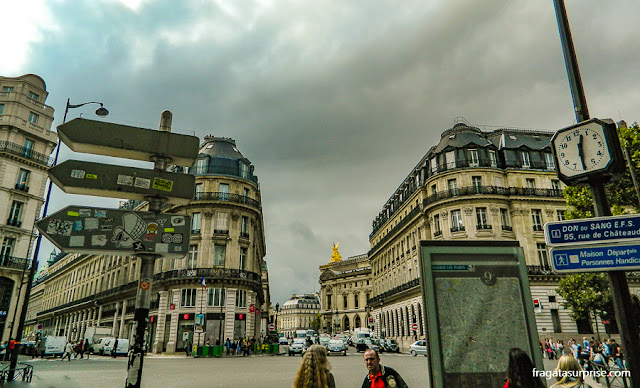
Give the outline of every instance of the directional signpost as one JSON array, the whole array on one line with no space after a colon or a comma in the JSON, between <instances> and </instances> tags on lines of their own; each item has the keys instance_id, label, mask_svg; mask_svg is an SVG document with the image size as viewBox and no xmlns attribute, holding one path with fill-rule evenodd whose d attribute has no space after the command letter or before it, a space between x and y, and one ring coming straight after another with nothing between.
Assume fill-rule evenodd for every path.
<instances>
[{"instance_id":1,"label":"directional signpost","mask_svg":"<svg viewBox=\"0 0 640 388\"><path fill-rule=\"evenodd\" d=\"M640 215L624 215L552 222L545 224L545 237L547 245L551 247L550 254L554 270L559 273L572 272L599 272L609 270L640 270Z\"/></svg>"},{"instance_id":2,"label":"directional signpost","mask_svg":"<svg viewBox=\"0 0 640 388\"><path fill-rule=\"evenodd\" d=\"M67 194L78 194L117 198L123 198L142 201L150 197L172 197L171 202L175 204L187 204L193 199L195 179L193 175L163 171L159 171L130 167L75 160L68 160L50 169L49 174L50 179Z\"/></svg>"},{"instance_id":3,"label":"directional signpost","mask_svg":"<svg viewBox=\"0 0 640 388\"><path fill-rule=\"evenodd\" d=\"M182 258L188 250L188 237L190 233L190 217L185 215L168 214L148 212L136 212L125 210L108 209L82 206L69 206L41 220L36 224L39 230L62 251L70 253L89 253L93 252L110 255L131 256L142 254L156 254L164 257L176 259Z\"/></svg>"},{"instance_id":4,"label":"directional signpost","mask_svg":"<svg viewBox=\"0 0 640 388\"><path fill-rule=\"evenodd\" d=\"M160 257L177 259L186 256L190 235L190 216L160 213L165 203L186 204L193 198L195 177L191 175L166 172L168 165L192 166L197 158L200 140L196 137L170 133L172 112L163 111L159 131L84 119L75 119L58 127L59 139L74 151L154 162L154 170L69 160L49 170L49 178L66 193L122 198L148 201L149 212L140 212L79 206L70 206L38 222L39 231L65 252L97 252L114 255L137 256L141 259L140 274L136 301L134 345L129 354L126 388L139 388L141 384L144 351L144 335L147 325L155 260Z\"/></svg>"}]
</instances>

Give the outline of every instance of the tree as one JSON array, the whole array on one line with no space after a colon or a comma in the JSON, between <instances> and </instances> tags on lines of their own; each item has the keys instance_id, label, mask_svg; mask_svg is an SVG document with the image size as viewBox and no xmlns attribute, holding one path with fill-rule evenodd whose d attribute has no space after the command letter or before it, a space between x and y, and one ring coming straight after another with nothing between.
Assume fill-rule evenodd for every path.
<instances>
[{"instance_id":1,"label":"tree","mask_svg":"<svg viewBox=\"0 0 640 388\"><path fill-rule=\"evenodd\" d=\"M311 329L317 332L319 332L321 327L321 315L319 312L310 324Z\"/></svg>"},{"instance_id":2,"label":"tree","mask_svg":"<svg viewBox=\"0 0 640 388\"><path fill-rule=\"evenodd\" d=\"M570 316L575 320L587 320L597 311L607 311L612 312L610 308L612 297L608 277L602 273L580 273L570 275L560 280L558 288L556 290L560 296L564 299L562 306L570 310Z\"/></svg>"}]
</instances>

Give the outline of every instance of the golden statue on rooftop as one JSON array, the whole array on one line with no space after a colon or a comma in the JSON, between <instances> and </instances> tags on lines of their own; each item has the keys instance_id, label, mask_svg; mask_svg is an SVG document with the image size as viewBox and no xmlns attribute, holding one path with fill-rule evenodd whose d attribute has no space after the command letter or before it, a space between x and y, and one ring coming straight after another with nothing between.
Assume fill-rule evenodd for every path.
<instances>
[{"instance_id":1,"label":"golden statue on rooftop","mask_svg":"<svg viewBox=\"0 0 640 388\"><path fill-rule=\"evenodd\" d=\"M331 261L329 262L340 262L341 260L341 256L338 250L339 243L335 243L332 247L333 251L331 255Z\"/></svg>"}]
</instances>

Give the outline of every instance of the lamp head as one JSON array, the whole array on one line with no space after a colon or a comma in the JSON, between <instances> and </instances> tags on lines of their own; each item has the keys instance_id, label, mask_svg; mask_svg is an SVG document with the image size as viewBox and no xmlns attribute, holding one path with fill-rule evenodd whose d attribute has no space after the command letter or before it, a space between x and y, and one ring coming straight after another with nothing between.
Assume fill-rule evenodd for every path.
<instances>
[{"instance_id":1,"label":"lamp head","mask_svg":"<svg viewBox=\"0 0 640 388\"><path fill-rule=\"evenodd\" d=\"M106 116L110 113L109 112L106 108L104 108L102 103L101 103L99 108L95 112L97 116L102 116L100 117Z\"/></svg>"}]
</instances>

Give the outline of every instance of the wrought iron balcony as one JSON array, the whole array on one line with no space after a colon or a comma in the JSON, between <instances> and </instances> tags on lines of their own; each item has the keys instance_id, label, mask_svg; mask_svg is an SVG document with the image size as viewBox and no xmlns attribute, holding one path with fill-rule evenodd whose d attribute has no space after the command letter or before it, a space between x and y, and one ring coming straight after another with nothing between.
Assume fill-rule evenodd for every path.
<instances>
[{"instance_id":1,"label":"wrought iron balcony","mask_svg":"<svg viewBox=\"0 0 640 388\"><path fill-rule=\"evenodd\" d=\"M554 274L550 266L535 266L527 265L527 271L528 275L550 275Z\"/></svg>"},{"instance_id":2,"label":"wrought iron balcony","mask_svg":"<svg viewBox=\"0 0 640 388\"><path fill-rule=\"evenodd\" d=\"M420 282L419 278L417 278L405 283L383 293L375 296L367 300L367 305L370 305L382 302L387 298L391 296L400 292L408 290L415 287L419 286Z\"/></svg>"},{"instance_id":3,"label":"wrought iron balcony","mask_svg":"<svg viewBox=\"0 0 640 388\"><path fill-rule=\"evenodd\" d=\"M502 230L507 231L513 231L513 230L512 226L504 225L502 225Z\"/></svg>"},{"instance_id":4,"label":"wrought iron balcony","mask_svg":"<svg viewBox=\"0 0 640 388\"><path fill-rule=\"evenodd\" d=\"M8 219L6 224L10 226L19 227L17 228L21 227L22 222L15 218L10 218Z\"/></svg>"},{"instance_id":5,"label":"wrought iron balcony","mask_svg":"<svg viewBox=\"0 0 640 388\"><path fill-rule=\"evenodd\" d=\"M455 227L451 227L450 230L453 233L463 231L465 231L465 227L462 225Z\"/></svg>"},{"instance_id":6,"label":"wrought iron balcony","mask_svg":"<svg viewBox=\"0 0 640 388\"><path fill-rule=\"evenodd\" d=\"M20 258L6 255L7 256L0 256L0 267L12 268L19 269L26 269L30 268L30 264L31 264L30 260L24 258Z\"/></svg>"},{"instance_id":7,"label":"wrought iron balcony","mask_svg":"<svg viewBox=\"0 0 640 388\"><path fill-rule=\"evenodd\" d=\"M24 183L16 183L15 185L15 189L20 191L27 192L29 191L29 187Z\"/></svg>"},{"instance_id":8,"label":"wrought iron balcony","mask_svg":"<svg viewBox=\"0 0 640 388\"><path fill-rule=\"evenodd\" d=\"M245 232L240 232L240 237L242 238L249 239L249 233Z\"/></svg>"},{"instance_id":9,"label":"wrought iron balcony","mask_svg":"<svg viewBox=\"0 0 640 388\"><path fill-rule=\"evenodd\" d=\"M204 277L208 279L231 279L246 280L258 282L261 282L261 278L259 274L252 272L237 269L221 268L197 268L195 269L181 269L162 272L154 275L154 281L171 280L190 278L200 279Z\"/></svg>"},{"instance_id":10,"label":"wrought iron balcony","mask_svg":"<svg viewBox=\"0 0 640 388\"><path fill-rule=\"evenodd\" d=\"M543 226L538 224L539 225L533 225L533 231L540 232L544 231L543 230Z\"/></svg>"},{"instance_id":11,"label":"wrought iron balcony","mask_svg":"<svg viewBox=\"0 0 640 388\"><path fill-rule=\"evenodd\" d=\"M237 203L247 205L253 207L257 209L261 209L260 203L256 200L243 195L238 194L234 194L223 192L197 192L194 197L194 201L219 201Z\"/></svg>"},{"instance_id":12,"label":"wrought iron balcony","mask_svg":"<svg viewBox=\"0 0 640 388\"><path fill-rule=\"evenodd\" d=\"M492 230L492 226L487 224L479 224L481 225L476 225L476 230Z\"/></svg>"},{"instance_id":13,"label":"wrought iron balcony","mask_svg":"<svg viewBox=\"0 0 640 388\"><path fill-rule=\"evenodd\" d=\"M442 235L442 230L439 230L434 232L434 237L437 237Z\"/></svg>"},{"instance_id":14,"label":"wrought iron balcony","mask_svg":"<svg viewBox=\"0 0 640 388\"><path fill-rule=\"evenodd\" d=\"M226 230L214 229L214 235L224 235L228 236L229 234L229 230Z\"/></svg>"},{"instance_id":15,"label":"wrought iron balcony","mask_svg":"<svg viewBox=\"0 0 640 388\"><path fill-rule=\"evenodd\" d=\"M53 159L43 154L36 152L29 148L24 147L14 143L6 141L0 141L0 152L4 152L27 159L46 166L53 166Z\"/></svg>"}]
</instances>

